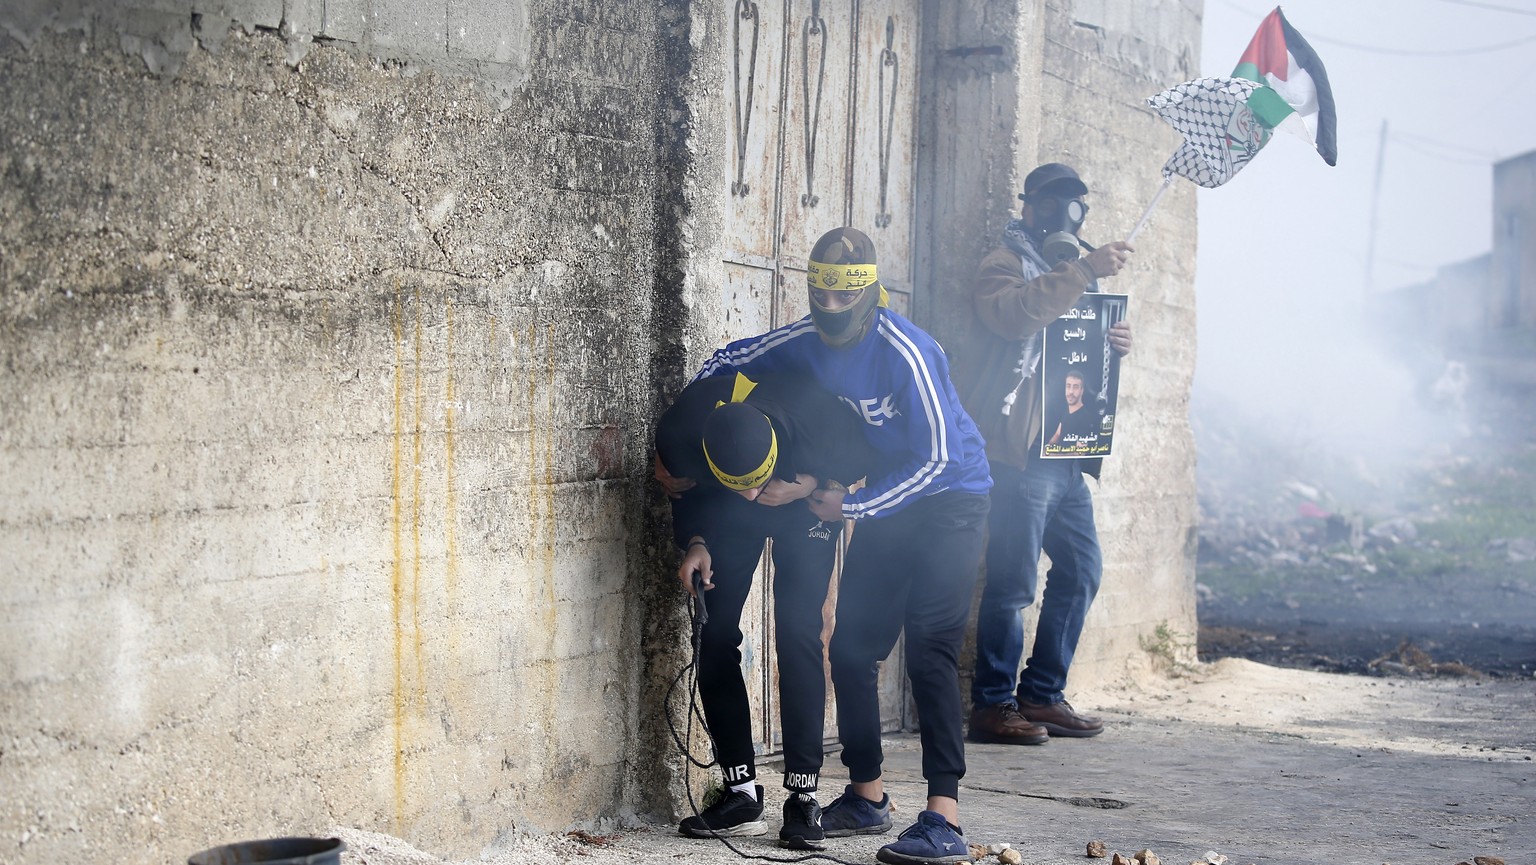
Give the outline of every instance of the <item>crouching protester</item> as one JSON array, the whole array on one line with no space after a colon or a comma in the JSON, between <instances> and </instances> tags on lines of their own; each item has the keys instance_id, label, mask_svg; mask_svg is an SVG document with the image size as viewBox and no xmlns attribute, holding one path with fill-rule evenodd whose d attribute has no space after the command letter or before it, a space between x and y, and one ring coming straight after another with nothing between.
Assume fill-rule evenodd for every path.
<instances>
[{"instance_id":1,"label":"crouching protester","mask_svg":"<svg viewBox=\"0 0 1536 865\"><path fill-rule=\"evenodd\" d=\"M701 579L709 619L703 626L698 661L698 686L706 723L728 790L718 802L681 822L679 832L696 837L765 835L763 789L756 781L748 695L742 673L740 616L767 538L772 538L774 612L787 797L779 840L785 847L808 848L824 838L816 794L823 757L824 684L822 614L843 521L817 518L808 508L808 496L819 487L851 485L865 474L872 457L854 413L831 394L804 382L734 375L696 381L688 386L658 422L655 473L672 498L674 540L684 554L676 576L691 595L696 573Z\"/></svg>"},{"instance_id":2,"label":"crouching protester","mask_svg":"<svg viewBox=\"0 0 1536 865\"><path fill-rule=\"evenodd\" d=\"M851 783L822 813L822 826L829 837L883 833L891 829L890 802L883 788L878 669L905 630L905 663L919 717L927 803L916 822L876 855L890 865L930 865L967 860L970 855L959 824L958 785L966 770L957 664L981 556L991 480L980 434L955 395L943 352L928 334L886 307L886 292L877 279L874 244L860 231L842 227L824 235L813 248L808 266L810 316L760 336L736 342L717 352L700 373L700 382L712 376L787 374L808 377L858 410L863 432L879 458L861 490L820 489L810 494L810 511L821 520L856 520L840 577L835 627L829 650L842 755Z\"/></svg>"}]
</instances>

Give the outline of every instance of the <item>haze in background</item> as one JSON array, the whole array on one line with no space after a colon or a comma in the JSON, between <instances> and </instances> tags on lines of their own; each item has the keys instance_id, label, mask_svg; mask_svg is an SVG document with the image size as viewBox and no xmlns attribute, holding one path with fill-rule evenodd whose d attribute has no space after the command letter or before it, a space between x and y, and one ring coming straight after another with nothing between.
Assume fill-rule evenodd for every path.
<instances>
[{"instance_id":1,"label":"haze in background","mask_svg":"<svg viewBox=\"0 0 1536 865\"><path fill-rule=\"evenodd\" d=\"M1304 35L1327 67L1338 113L1338 166L1329 168L1307 143L1279 133L1238 176L1220 189L1199 190L1198 355L1194 407L1203 486L1208 470L1225 471L1257 456L1243 444L1249 436L1285 444L1303 466L1310 456L1352 460L1365 473L1391 470L1388 462L1476 431L1475 419L1425 399L1424 371L1443 368L1446 360L1383 330L1370 311L1381 293L1434 278L1437 268L1483 254L1491 248L1492 163L1536 148L1536 117L1530 109L1536 76L1536 4L1531 0L1299 0L1282 5L1290 24ZM1227 76L1273 3L1249 0L1206 0L1201 74ZM1374 273L1367 272L1375 209ZM1137 240L1155 244L1155 230ZM1380 192L1374 190L1380 161Z\"/></svg>"}]
</instances>

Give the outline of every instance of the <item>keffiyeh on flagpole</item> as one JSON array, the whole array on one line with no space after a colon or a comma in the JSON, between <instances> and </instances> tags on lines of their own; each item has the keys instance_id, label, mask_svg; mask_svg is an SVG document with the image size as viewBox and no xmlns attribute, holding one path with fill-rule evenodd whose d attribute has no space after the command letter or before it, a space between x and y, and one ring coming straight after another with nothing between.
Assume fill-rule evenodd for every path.
<instances>
[{"instance_id":1,"label":"keffiyeh on flagpole","mask_svg":"<svg viewBox=\"0 0 1536 865\"><path fill-rule=\"evenodd\" d=\"M1203 187L1214 188L1226 183L1262 149L1277 128L1292 131L1314 144L1329 166L1336 162L1334 103L1322 62L1276 7L1261 25L1231 77L1202 78L1180 84L1146 99L1149 106L1186 139L1163 168L1163 183L1127 239L1133 240L1177 174ZM1303 118L1314 117L1314 125L1308 125Z\"/></svg>"},{"instance_id":2,"label":"keffiyeh on flagpole","mask_svg":"<svg viewBox=\"0 0 1536 865\"><path fill-rule=\"evenodd\" d=\"M1184 142L1162 169L1165 179L1177 174L1203 187L1214 188L1226 183L1244 167L1268 141L1274 128L1250 103L1256 95L1269 89L1256 81L1236 78L1202 78L1181 84L1147 99L1149 106L1185 138Z\"/></svg>"},{"instance_id":3,"label":"keffiyeh on flagpole","mask_svg":"<svg viewBox=\"0 0 1536 865\"><path fill-rule=\"evenodd\" d=\"M1226 183L1253 158L1269 139L1272 130L1254 111L1248 102L1255 92L1268 89L1263 85L1246 79L1211 77L1184 82L1147 99L1148 105L1185 138L1184 142L1162 168L1163 183L1126 239L1133 241L1171 184L1174 176L1182 176L1203 187L1214 188Z\"/></svg>"}]
</instances>

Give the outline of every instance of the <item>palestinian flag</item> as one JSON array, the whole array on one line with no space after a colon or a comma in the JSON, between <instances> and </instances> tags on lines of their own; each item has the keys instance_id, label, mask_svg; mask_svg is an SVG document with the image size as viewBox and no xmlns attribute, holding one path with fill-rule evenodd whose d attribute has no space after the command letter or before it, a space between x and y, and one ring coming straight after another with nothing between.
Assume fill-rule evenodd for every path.
<instances>
[{"instance_id":1,"label":"palestinian flag","mask_svg":"<svg viewBox=\"0 0 1536 865\"><path fill-rule=\"evenodd\" d=\"M1334 101L1323 64L1306 40L1291 26L1278 5L1262 22L1231 76L1269 85L1254 93L1247 102L1257 119L1271 129L1289 129L1312 143L1329 166L1336 165L1336 122Z\"/></svg>"}]
</instances>

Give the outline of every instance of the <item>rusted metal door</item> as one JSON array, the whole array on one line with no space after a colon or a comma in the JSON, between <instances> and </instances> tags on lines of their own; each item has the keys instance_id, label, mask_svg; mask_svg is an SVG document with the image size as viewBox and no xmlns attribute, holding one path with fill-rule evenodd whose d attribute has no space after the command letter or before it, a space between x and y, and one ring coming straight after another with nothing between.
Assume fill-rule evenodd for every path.
<instances>
[{"instance_id":1,"label":"rusted metal door","mask_svg":"<svg viewBox=\"0 0 1536 865\"><path fill-rule=\"evenodd\" d=\"M893 308L905 314L912 308L913 189L917 86L918 0L731 0L729 51L732 152L724 274L728 315L721 341L752 335L802 317L807 311L805 286L806 258L817 237L830 229L849 224L868 233L878 246L880 279L891 292ZM741 625L749 643L762 649L743 652L758 746L762 753L777 752L781 745L771 618L770 565L765 560ZM881 671L881 696L883 725L891 731L910 721L899 645ZM827 739L835 742L835 709L828 679ZM836 581L825 614L831 633Z\"/></svg>"}]
</instances>

